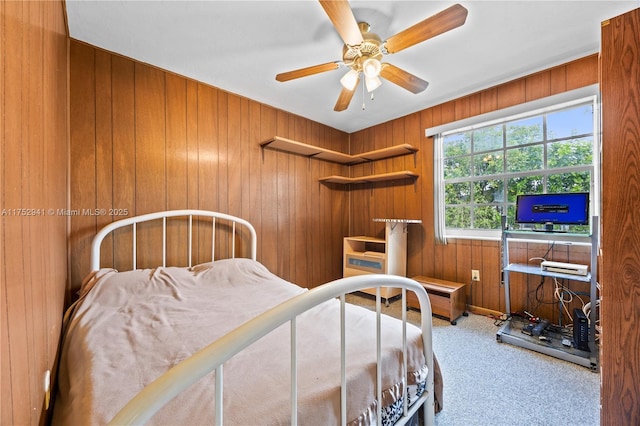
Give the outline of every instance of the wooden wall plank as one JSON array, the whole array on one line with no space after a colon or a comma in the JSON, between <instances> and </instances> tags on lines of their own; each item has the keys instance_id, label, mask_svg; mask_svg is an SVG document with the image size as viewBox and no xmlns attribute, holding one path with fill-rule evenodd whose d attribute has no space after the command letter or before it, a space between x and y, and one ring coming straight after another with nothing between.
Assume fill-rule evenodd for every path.
<instances>
[{"instance_id":1,"label":"wooden wall plank","mask_svg":"<svg viewBox=\"0 0 640 426\"><path fill-rule=\"evenodd\" d=\"M284 256L277 259L278 265L277 270L282 271L288 276L292 276L291 261L295 264L295 255L294 251L291 247L291 242L293 219L291 216L290 200L284 196L289 193L291 180L289 167L290 167L289 154L277 152L276 156L277 162L276 182L277 192L276 200L283 200L283 202L278 202L272 207L276 207L277 233L277 237L276 248L286 253L291 253L291 256ZM275 120L276 125L275 134L280 135L285 134L289 136L288 114L281 111L276 111Z\"/></svg>"},{"instance_id":2,"label":"wooden wall plank","mask_svg":"<svg viewBox=\"0 0 640 426\"><path fill-rule=\"evenodd\" d=\"M566 78L567 74L567 70L566 66L559 66L549 70L550 74L550 87L551 93L559 93L563 92L567 90L567 83Z\"/></svg>"},{"instance_id":3,"label":"wooden wall plank","mask_svg":"<svg viewBox=\"0 0 640 426\"><path fill-rule=\"evenodd\" d=\"M45 198L46 189L41 183L45 182L44 169L44 127L32 125L43 120L43 104L42 98L43 88L43 6L33 2L29 5L28 52L27 73L28 85L27 94L29 107L25 115L29 136L24 142L23 155L30 160L25 162L23 180L29 182L28 191L23 199L24 205L31 206L42 203ZM29 217L27 226L29 231L23 237L26 243L26 249L23 255L23 262L31 267L25 269L25 279L24 286L27 303L32 306L32 310L26 314L28 328L29 362L34 369L28 378L31 406L38 407L42 405L41 395L33 391L41 384L40 376L47 367L44 343L46 339L46 325L44 318L46 302L43 298L45 294L40 271L44 270L44 253L45 247L42 243L46 237L45 222L42 217ZM39 412L35 409L31 414L31 422L36 423L39 419Z\"/></svg>"},{"instance_id":4,"label":"wooden wall plank","mask_svg":"<svg viewBox=\"0 0 640 426\"><path fill-rule=\"evenodd\" d=\"M99 208L96 204L95 185L96 178L95 137L96 133L95 126L95 50L88 46L80 44L71 45L69 60L82 65L70 70L70 80L74 82L70 89L70 97L79 101L70 105L70 155L77 160L70 169L70 212L77 212L89 208ZM71 279L77 282L81 281L88 270L82 268L82 263L86 264L89 260L89 249L92 238L96 231L96 217L85 215L76 215L70 226L70 235L71 257L79 261L71 263Z\"/></svg>"},{"instance_id":5,"label":"wooden wall plank","mask_svg":"<svg viewBox=\"0 0 640 426\"><path fill-rule=\"evenodd\" d=\"M601 246L602 250L600 278L601 288L601 324L602 407L600 420L602 425L637 424L640 419L640 383L638 379L640 368L640 272L640 214L640 197L640 174L638 166L640 162L640 20L640 8L602 23L601 85L602 103L602 197Z\"/></svg>"},{"instance_id":6,"label":"wooden wall plank","mask_svg":"<svg viewBox=\"0 0 640 426\"><path fill-rule=\"evenodd\" d=\"M295 260L291 263L293 281L309 288L309 275L312 269L307 267L307 263L299 260L310 258L307 230L310 228L310 213L308 209L309 203L307 197L295 197L295 201L290 206L292 215L290 224L294 229L291 240ZM303 156L291 156L290 160L293 160L293 176L297 177L292 183L294 193L298 193L309 192L309 178L311 161ZM293 127L293 131L292 135L294 140L308 140L312 143L308 130L307 121L299 117L292 117L290 122Z\"/></svg>"},{"instance_id":7,"label":"wooden wall plank","mask_svg":"<svg viewBox=\"0 0 640 426\"><path fill-rule=\"evenodd\" d=\"M307 250L307 255L312 259L322 259L321 251L326 243L321 227L322 212L321 208L322 202L320 189L322 185L316 180L321 177L320 170L322 165L320 161L309 161L309 170L308 189L309 195L307 204L308 224L305 230L305 239L308 241L314 238L314 236L319 236L317 243L308 245ZM320 279L323 275L323 261L313 262L308 266L307 286L312 287L316 285L314 281ZM316 123L308 123L308 130L307 138L312 144L317 146L321 143L320 126Z\"/></svg>"},{"instance_id":8,"label":"wooden wall plank","mask_svg":"<svg viewBox=\"0 0 640 426\"><path fill-rule=\"evenodd\" d=\"M188 162L187 133L187 85L184 79L169 73L165 78L166 92L166 157L172 161L167 161L166 169L167 181L166 196L168 209L178 209L187 205L188 197Z\"/></svg>"},{"instance_id":9,"label":"wooden wall plank","mask_svg":"<svg viewBox=\"0 0 640 426\"><path fill-rule=\"evenodd\" d=\"M134 91L135 67L132 61L114 55L111 59L112 79L112 114L114 126L112 131L113 139L112 161L113 167L113 181L111 185L113 196L113 208L125 213L124 217L135 215L136 210L135 159L135 113L134 109L135 99ZM132 256L133 250L131 229L124 229L114 235L114 243L119 249L113 255L115 268L128 271L132 266ZM72 97L71 105L79 104L81 108L85 100ZM78 262L78 267L83 273L87 273L85 264ZM72 69L82 67L71 59ZM79 159L72 154L71 160L74 165ZM82 83L74 78L72 87ZM83 248L84 252L88 250L87 246ZM72 286L78 281L72 280Z\"/></svg>"},{"instance_id":10,"label":"wooden wall plank","mask_svg":"<svg viewBox=\"0 0 640 426\"><path fill-rule=\"evenodd\" d=\"M216 190L218 194L217 199L218 200L217 211L229 212L229 194L230 190L229 186L228 159L229 129L231 125L230 121L235 119L229 111L229 98L235 97L219 89L217 99L218 103L217 122L217 179ZM229 241L225 238L216 238L216 253L218 258L225 258L229 256ZM221 230L225 229L226 224L218 223L216 229Z\"/></svg>"},{"instance_id":11,"label":"wooden wall plank","mask_svg":"<svg viewBox=\"0 0 640 426\"><path fill-rule=\"evenodd\" d=\"M423 268L415 266L421 265L421 249L424 245L424 241L425 223L408 225L407 246L407 276L415 276L420 274ZM407 185L402 188L402 196L406 206L404 217L408 219L417 220L422 220L422 204L417 194L421 194L424 180L418 178L412 185ZM405 132L403 136L403 141L417 147L421 145L422 137L420 137L421 123L420 114L416 113L407 117ZM402 169L419 173L418 164L418 154L406 156L401 158L404 165Z\"/></svg>"},{"instance_id":12,"label":"wooden wall plank","mask_svg":"<svg viewBox=\"0 0 640 426\"><path fill-rule=\"evenodd\" d=\"M467 284L465 299L466 303L470 304L471 287L477 283L471 281L471 276L472 250L472 245L470 240L460 240L456 242L456 278L452 281Z\"/></svg>"},{"instance_id":13,"label":"wooden wall plank","mask_svg":"<svg viewBox=\"0 0 640 426\"><path fill-rule=\"evenodd\" d=\"M481 102L481 113L485 113L497 110L498 108L498 102L497 100L498 96L498 92L497 88L491 88L480 92Z\"/></svg>"},{"instance_id":14,"label":"wooden wall plank","mask_svg":"<svg viewBox=\"0 0 640 426\"><path fill-rule=\"evenodd\" d=\"M10 376L8 394L11 405L5 406L10 412L8 416L10 422L27 424L31 421L28 407L31 407L30 387L28 383L31 365L27 360L30 350L27 339L27 313L30 303L26 300L23 286L24 278L23 262L13 253L22 253L26 245L23 239L24 227L28 225L15 214L11 213L2 217L3 250L5 254L2 285L7 302L5 306L9 338L5 344L9 356L2 360L10 365ZM23 34L28 26L24 17L23 3L10 2L4 4L4 33L5 49L2 53L4 69L3 82L5 110L2 118L4 126L3 143L3 182L16 182L3 188L3 208L12 209L23 208L23 187L29 182L24 182L23 169L22 145L29 137L28 133L23 134L23 111L29 104L29 98L22 93L29 83L24 80L25 48L22 43Z\"/></svg>"},{"instance_id":15,"label":"wooden wall plank","mask_svg":"<svg viewBox=\"0 0 640 426\"><path fill-rule=\"evenodd\" d=\"M349 218L350 222L349 229L349 235L344 235L343 237L349 236L366 235L364 218L369 217L370 201L369 197L370 191L363 185L354 185L349 190L350 196L353 202L350 206ZM366 130L350 136L350 154L365 152L365 144L364 139L368 137ZM364 164L360 164L349 167L349 173L351 177L364 176L366 173ZM328 186L329 189L339 189L334 186Z\"/></svg>"},{"instance_id":16,"label":"wooden wall plank","mask_svg":"<svg viewBox=\"0 0 640 426\"><path fill-rule=\"evenodd\" d=\"M218 172L218 121L217 116L219 106L218 101L218 90L209 86L198 85L198 102L197 109L198 125L197 129L198 147L198 162L197 166L198 176L198 205L200 209L218 211L218 197L222 194L216 189L219 181ZM212 228L200 223L198 232L197 245L194 249L195 263L200 263L212 260L210 255L212 247L210 235Z\"/></svg>"},{"instance_id":17,"label":"wooden wall plank","mask_svg":"<svg viewBox=\"0 0 640 426\"><path fill-rule=\"evenodd\" d=\"M262 237L259 241L261 249L261 258L264 264L271 270L282 270L278 257L278 250L281 249L278 243L279 231L278 227L280 214L284 211L279 207L280 184L278 174L279 171L278 166L279 155L269 155L263 150L261 153L261 180L262 184L261 191L261 203ZM277 125L277 111L271 107L260 106L260 121L261 141L265 140L278 134Z\"/></svg>"},{"instance_id":18,"label":"wooden wall plank","mask_svg":"<svg viewBox=\"0 0 640 426\"><path fill-rule=\"evenodd\" d=\"M483 307L496 311L504 311L504 306L500 304L500 298L504 291L500 286L501 279L500 248L500 244L495 241L483 241L482 248L482 266L481 271L484 282L492 284L486 287L483 296Z\"/></svg>"},{"instance_id":19,"label":"wooden wall plank","mask_svg":"<svg viewBox=\"0 0 640 426\"><path fill-rule=\"evenodd\" d=\"M196 209L200 208L199 199L199 155L200 155L198 135L198 124L199 120L198 107L198 96L199 92L197 82L186 80L186 127L187 149L187 179L188 183L187 198L187 207L190 209Z\"/></svg>"},{"instance_id":20,"label":"wooden wall plank","mask_svg":"<svg viewBox=\"0 0 640 426\"><path fill-rule=\"evenodd\" d=\"M417 156L417 164L420 177L419 191L415 195L420 201L422 216L415 219L422 219L423 245L420 253L418 265L414 268L408 266L408 268L417 272L417 275L435 276L435 264L434 249L436 245L434 232L433 231L434 215L433 196L424 196L424 194L433 194L434 188L433 171L434 158L432 137L427 138L424 133L424 129L434 126L433 109L420 112L421 128L418 136L420 143L416 145L419 149Z\"/></svg>"},{"instance_id":21,"label":"wooden wall plank","mask_svg":"<svg viewBox=\"0 0 640 426\"><path fill-rule=\"evenodd\" d=\"M68 129L67 82L67 43L61 2L34 1L30 2L2 2L0 7L0 194L2 215L0 219L0 380L0 424L46 424L42 383L46 369L52 369L61 326L60 321L64 305L67 275L67 215L63 210L68 207L67 176Z\"/></svg>"},{"instance_id":22,"label":"wooden wall plank","mask_svg":"<svg viewBox=\"0 0 640 426\"><path fill-rule=\"evenodd\" d=\"M188 160L187 137L187 85L184 79L169 73L165 78L166 94L166 182L166 200L167 209L172 210L184 208L188 203ZM188 238L188 222L183 218L176 218L168 221L167 238L167 265L183 265L188 264L188 250L186 242Z\"/></svg>"},{"instance_id":23,"label":"wooden wall plank","mask_svg":"<svg viewBox=\"0 0 640 426\"><path fill-rule=\"evenodd\" d=\"M263 235L262 202L261 203L263 190L261 186L264 182L262 176L262 149L257 146L254 141L262 141L261 124L261 106L258 102L249 102L247 117L247 125L245 126L248 130L246 145L248 146L249 156L249 160L245 168L243 174L249 175L247 191L243 187L243 206L247 200L249 212L243 212L243 217L248 217L250 222L254 225L257 234ZM262 248L259 244L258 249Z\"/></svg>"},{"instance_id":24,"label":"wooden wall plank","mask_svg":"<svg viewBox=\"0 0 640 426\"><path fill-rule=\"evenodd\" d=\"M166 209L166 155L165 132L165 73L145 65L135 64L135 71L135 163L136 213L141 214L164 210ZM154 224L138 226L137 242L138 256L138 267L152 267L162 263L162 252L156 248L162 247L162 236L160 224Z\"/></svg>"},{"instance_id":25,"label":"wooden wall plank","mask_svg":"<svg viewBox=\"0 0 640 426\"><path fill-rule=\"evenodd\" d=\"M349 210L350 206L348 193L343 191L331 191L328 193L331 197L329 205L328 214L331 219L331 226L329 229L329 235L333 236L340 235L340 239L332 238L327 247L329 251L329 259L331 275L341 277L343 272L343 264L342 260L343 250L343 237L348 236L349 222ZM343 133L333 129L329 129L330 140L328 142L331 149L348 152L348 139L345 140ZM345 174L348 172L345 166L335 164L331 166L331 171L330 175L337 174Z\"/></svg>"},{"instance_id":26,"label":"wooden wall plank","mask_svg":"<svg viewBox=\"0 0 640 426\"><path fill-rule=\"evenodd\" d=\"M330 207L331 203L329 188L327 186L314 181L316 187L318 202L318 214L319 214L317 226L320 231L320 243L317 248L318 251L331 247L333 238L325 231L331 229ZM332 259L327 256L317 255L319 272L314 269L314 280L321 280L325 282L327 277L331 276L332 265ZM331 165L327 162L321 160L318 164L316 171L318 177L330 176L326 172L330 171ZM317 136L319 140L331 140L331 130L323 126L317 126ZM348 225L344 231L345 235L338 235L341 246L342 247L342 239L348 232ZM340 257L340 273L336 276L341 276L342 270L342 263Z\"/></svg>"},{"instance_id":27,"label":"wooden wall plank","mask_svg":"<svg viewBox=\"0 0 640 426\"><path fill-rule=\"evenodd\" d=\"M412 187L414 185L401 185L397 187L390 185L391 199L390 199L394 207L393 218L407 218L407 196L406 192L408 187ZM407 119L393 123L390 130L391 134L391 137L387 143L387 146L391 146L398 143L404 143L406 139L405 134L407 133L406 126L405 127ZM408 168L405 162L408 158L408 157L403 156L390 159L390 171L397 170L407 170Z\"/></svg>"},{"instance_id":28,"label":"wooden wall plank","mask_svg":"<svg viewBox=\"0 0 640 426\"><path fill-rule=\"evenodd\" d=\"M551 74L549 70L547 70L525 77L525 97L527 101L538 99L549 96L551 92Z\"/></svg>"},{"instance_id":29,"label":"wooden wall plank","mask_svg":"<svg viewBox=\"0 0 640 426\"><path fill-rule=\"evenodd\" d=\"M598 81L598 55L594 54L581 59L570 62L566 64L567 74L572 77L567 79L567 90L571 90L590 85Z\"/></svg>"},{"instance_id":30,"label":"wooden wall plank","mask_svg":"<svg viewBox=\"0 0 640 426\"><path fill-rule=\"evenodd\" d=\"M468 116L471 117L481 114L482 108L482 98L481 93L475 93L468 96L469 108L469 112Z\"/></svg>"},{"instance_id":31,"label":"wooden wall plank","mask_svg":"<svg viewBox=\"0 0 640 426\"><path fill-rule=\"evenodd\" d=\"M474 306L486 307L485 299L485 295L488 291L488 289L495 285L495 283L491 283L485 275L483 267L483 242L479 240L471 240L471 260L470 269L480 270L480 282L471 283L471 297L470 304Z\"/></svg>"},{"instance_id":32,"label":"wooden wall plank","mask_svg":"<svg viewBox=\"0 0 640 426\"><path fill-rule=\"evenodd\" d=\"M96 121L95 128L95 151L96 161L95 165L96 181L96 204L98 211L96 218L96 224L97 228L104 226L113 220L108 210L103 206L113 206L112 184L113 176L112 104L111 85L111 55L101 51L96 51L94 59L95 63L95 91L97 101L95 105L95 116ZM113 263L113 244L111 236L103 242L101 257L106 264ZM92 208L79 206L83 209Z\"/></svg>"},{"instance_id":33,"label":"wooden wall plank","mask_svg":"<svg viewBox=\"0 0 640 426\"><path fill-rule=\"evenodd\" d=\"M526 85L524 79L519 79L505 83L497 87L497 91L498 109L501 109L520 104L526 102Z\"/></svg>"},{"instance_id":34,"label":"wooden wall plank","mask_svg":"<svg viewBox=\"0 0 640 426\"><path fill-rule=\"evenodd\" d=\"M0 382L0 423L5 424L12 422L13 412L13 403L11 393L11 381L4 378L10 377L11 373L10 364L10 351L9 322L7 300L6 275L0 271L0 377L3 378ZM4 79L5 75L5 61L4 56L6 39L5 34L7 23L8 15L5 11L5 2L0 2L0 38L1 42L0 55L0 99L5 99ZM4 171L5 153L5 146L4 101L0 103L0 164ZM4 221L0 225L0 259L4 259ZM4 197L4 189L5 181L4 172L0 170L0 190Z\"/></svg>"},{"instance_id":35,"label":"wooden wall plank","mask_svg":"<svg viewBox=\"0 0 640 426\"><path fill-rule=\"evenodd\" d=\"M455 101L451 101L441 105L440 106L439 124L447 123L450 122L455 121Z\"/></svg>"},{"instance_id":36,"label":"wooden wall plank","mask_svg":"<svg viewBox=\"0 0 640 426\"><path fill-rule=\"evenodd\" d=\"M57 206L66 206L68 202L67 190L68 186L68 108L68 62L69 54L64 12L61 4L57 2L42 2L45 15L43 40L44 48L44 62L42 103L45 107L42 122L44 130L44 174L45 180L42 186L47 188L44 198L47 209ZM68 241L67 218L47 214L45 228L46 237L42 242L47 257L43 271L42 285L47 319L44 328L47 333L48 352L46 356L46 364L50 367L54 365L57 354L62 325L60 321L64 306L66 286L68 282ZM47 416L42 413L40 422ZM35 391L40 392L37 386Z\"/></svg>"},{"instance_id":37,"label":"wooden wall plank","mask_svg":"<svg viewBox=\"0 0 640 426\"><path fill-rule=\"evenodd\" d=\"M465 97L454 100L455 120L461 120L470 116L470 109L471 107L469 101L469 97Z\"/></svg>"},{"instance_id":38,"label":"wooden wall plank","mask_svg":"<svg viewBox=\"0 0 640 426\"><path fill-rule=\"evenodd\" d=\"M250 115L252 102L243 97L240 101L238 147L237 145L238 159L231 164L240 164L238 171L241 181L239 193L240 194L239 207L238 216L245 218L255 225L254 227L260 228L260 218L253 215L257 212L251 210L251 196L252 180L251 165L256 162L256 158L260 150L256 144L251 142L251 122ZM246 240L246 236L238 241L241 245ZM240 161L243 155L247 156L247 161ZM248 250L248 246L243 248Z\"/></svg>"}]
</instances>

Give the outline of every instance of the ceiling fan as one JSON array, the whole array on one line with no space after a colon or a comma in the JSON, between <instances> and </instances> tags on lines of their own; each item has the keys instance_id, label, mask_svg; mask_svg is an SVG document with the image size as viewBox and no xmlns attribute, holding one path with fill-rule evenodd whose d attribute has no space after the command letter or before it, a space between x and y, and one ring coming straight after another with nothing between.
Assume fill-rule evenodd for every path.
<instances>
[{"instance_id":1,"label":"ceiling fan","mask_svg":"<svg viewBox=\"0 0 640 426\"><path fill-rule=\"evenodd\" d=\"M343 87L334 108L335 111L342 111L347 108L360 81L360 74L364 74L366 89L371 92L381 85L380 76L415 94L425 91L429 83L387 62L381 63L383 55L393 54L453 29L463 25L467 16L467 9L460 5L456 4L406 29L383 41L377 34L370 32L370 25L364 22L358 23L347 0L318 0L344 42L342 60L316 65L278 74L276 80L282 82L333 70L346 66L351 69L340 80Z\"/></svg>"}]
</instances>

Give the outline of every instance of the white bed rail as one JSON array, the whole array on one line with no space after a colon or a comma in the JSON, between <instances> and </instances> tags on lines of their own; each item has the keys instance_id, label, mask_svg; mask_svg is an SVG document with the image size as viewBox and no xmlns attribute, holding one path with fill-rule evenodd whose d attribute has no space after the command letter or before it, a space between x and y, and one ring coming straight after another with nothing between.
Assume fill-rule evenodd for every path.
<instances>
[{"instance_id":1,"label":"white bed rail","mask_svg":"<svg viewBox=\"0 0 640 426\"><path fill-rule=\"evenodd\" d=\"M337 280L315 288L286 301L247 322L204 348L165 373L130 400L112 420L110 425L143 424L168 402L197 381L211 372L216 371L215 385L216 425L224 424L223 414L224 386L223 364L245 348L287 322L291 324L291 425L297 425L297 399L296 318L302 313L330 299L339 298L341 302L342 376L341 407L342 425L347 424L346 414L345 329L345 295L366 288L376 288L377 338L378 371L377 376L377 418L381 420L381 388L380 357L381 337L380 326L381 306L380 287L396 287L402 289L403 351L405 378L407 384L406 347L406 290L416 292L421 308L421 323L423 346L428 372L425 392L411 407L407 407L406 388L404 393L405 399L404 415L397 424L405 424L420 406L424 407L425 425L432 425L434 420L434 372L431 327L431 307L427 293L416 281L403 277L391 275L362 275Z\"/></svg>"},{"instance_id":2,"label":"white bed rail","mask_svg":"<svg viewBox=\"0 0 640 426\"><path fill-rule=\"evenodd\" d=\"M108 224L97 233L92 242L91 253L91 271L98 271L101 266L101 246L104 239L115 230L132 225L132 238L133 270L137 269L137 224L162 219L162 266L166 266L167 226L167 218L182 217L188 218L188 265L180 266L192 266L193 221L194 217L203 218L201 217L212 218L212 247L211 258L213 262L215 254L216 220L220 219L231 223L232 227L231 249L232 257L235 257L235 244L236 224L240 224L248 229L250 233L250 253L251 259L256 260L257 254L257 241L255 228L247 221L235 216L223 213L203 210L175 210L151 213L119 220Z\"/></svg>"}]
</instances>

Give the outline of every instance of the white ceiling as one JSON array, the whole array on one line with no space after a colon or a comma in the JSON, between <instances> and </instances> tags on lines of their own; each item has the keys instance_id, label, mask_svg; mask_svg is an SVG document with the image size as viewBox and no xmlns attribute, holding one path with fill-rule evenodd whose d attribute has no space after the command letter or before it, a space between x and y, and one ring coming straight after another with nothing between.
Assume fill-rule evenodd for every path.
<instances>
[{"instance_id":1,"label":"white ceiling","mask_svg":"<svg viewBox=\"0 0 640 426\"><path fill-rule=\"evenodd\" d=\"M194 79L231 92L351 133L512 79L600 51L600 25L602 21L640 6L640 0L610 1L460 1L468 10L467 22L463 26L382 59L430 82L429 87L422 93L415 95L387 81L377 90L373 102L358 89L347 111L334 112L333 108L341 88L339 81L346 68L286 82L276 82L275 74L313 65L341 60L342 42L319 3L315 0L293 1L174 1L66 0L70 37L96 46ZM357 21L366 21L383 40L455 3L440 1L352 1L351 5Z\"/></svg>"}]
</instances>

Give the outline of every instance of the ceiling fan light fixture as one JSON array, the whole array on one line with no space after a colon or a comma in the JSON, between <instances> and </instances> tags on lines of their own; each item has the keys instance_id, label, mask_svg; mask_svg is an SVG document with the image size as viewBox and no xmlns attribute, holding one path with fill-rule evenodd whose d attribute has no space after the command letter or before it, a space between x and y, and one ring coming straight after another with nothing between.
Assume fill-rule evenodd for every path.
<instances>
[{"instance_id":1,"label":"ceiling fan light fixture","mask_svg":"<svg viewBox=\"0 0 640 426\"><path fill-rule=\"evenodd\" d=\"M380 86L382 82L381 81L379 77L375 76L371 77L365 77L365 82L368 93L373 91Z\"/></svg>"},{"instance_id":2,"label":"ceiling fan light fixture","mask_svg":"<svg viewBox=\"0 0 640 426\"><path fill-rule=\"evenodd\" d=\"M370 31L370 25L365 22L357 22L348 0L320 0L321 5L344 43L342 50L342 61L335 61L282 73L276 75L276 81L285 81L308 76L336 69L345 65L350 69L340 80L342 87L338 100L334 108L335 111L344 111L348 106L360 81L360 72L365 76L362 89L364 98L365 85L373 100L373 91L381 85L380 77L415 94L425 91L429 83L406 71L387 62L380 62L384 56L398 52L459 27L465 23L468 12L466 8L457 3L384 40L376 34Z\"/></svg>"},{"instance_id":3,"label":"ceiling fan light fixture","mask_svg":"<svg viewBox=\"0 0 640 426\"><path fill-rule=\"evenodd\" d=\"M345 89L353 91L355 88L358 82L358 78L359 72L353 69L350 69L340 80L340 82Z\"/></svg>"},{"instance_id":4,"label":"ceiling fan light fixture","mask_svg":"<svg viewBox=\"0 0 640 426\"><path fill-rule=\"evenodd\" d=\"M381 68L381 64L379 60L375 58L368 58L363 62L362 66L363 72L367 78L371 78L376 77L380 74Z\"/></svg>"}]
</instances>

